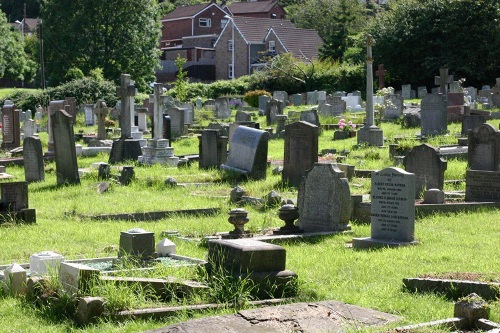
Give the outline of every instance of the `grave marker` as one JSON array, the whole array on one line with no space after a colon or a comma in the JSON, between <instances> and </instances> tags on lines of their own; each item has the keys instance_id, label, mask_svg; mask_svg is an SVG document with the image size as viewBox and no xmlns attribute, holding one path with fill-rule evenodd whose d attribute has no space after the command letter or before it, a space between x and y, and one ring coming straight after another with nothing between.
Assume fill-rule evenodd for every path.
<instances>
[{"instance_id":1,"label":"grave marker","mask_svg":"<svg viewBox=\"0 0 500 333\"><path fill-rule=\"evenodd\" d=\"M2 108L2 135L3 133L2 149L11 149L16 148L20 146L20 110L16 110L15 105L4 105Z\"/></svg>"},{"instance_id":2,"label":"grave marker","mask_svg":"<svg viewBox=\"0 0 500 333\"><path fill-rule=\"evenodd\" d=\"M439 91L439 93L443 94L445 97L448 91L448 84L452 83L453 81L453 75L448 75L448 68L440 68L439 73L440 71L440 76L435 76L435 85L439 85L440 86Z\"/></svg>"},{"instance_id":3,"label":"grave marker","mask_svg":"<svg viewBox=\"0 0 500 333\"><path fill-rule=\"evenodd\" d=\"M33 182L44 181L44 163L43 158L42 145L40 139L33 137L26 137L23 142L23 157L24 163L25 179L28 183Z\"/></svg>"},{"instance_id":4,"label":"grave marker","mask_svg":"<svg viewBox=\"0 0 500 333\"><path fill-rule=\"evenodd\" d=\"M96 104L94 109L93 110L97 118L98 127L97 140L105 140L107 137L105 122L107 116L109 112L109 107L108 109L104 100L99 100Z\"/></svg>"},{"instance_id":5,"label":"grave marker","mask_svg":"<svg viewBox=\"0 0 500 333\"><path fill-rule=\"evenodd\" d=\"M75 139L71 119L72 117L64 110L55 111L51 116L51 120L54 134L54 143L56 164L57 180L57 185L72 184L80 184L77 161L75 143Z\"/></svg>"},{"instance_id":6,"label":"grave marker","mask_svg":"<svg viewBox=\"0 0 500 333\"><path fill-rule=\"evenodd\" d=\"M231 116L231 110L229 106L229 103L228 98L224 97L220 97L215 100L215 103L216 117L220 119L229 119Z\"/></svg>"},{"instance_id":7,"label":"grave marker","mask_svg":"<svg viewBox=\"0 0 500 333\"><path fill-rule=\"evenodd\" d=\"M131 128L134 123L134 97L137 93L135 86L135 82L131 79L129 74L121 74L121 85L117 89L117 95L120 96L121 105L120 116L121 139L126 139L131 138Z\"/></svg>"},{"instance_id":8,"label":"grave marker","mask_svg":"<svg viewBox=\"0 0 500 333\"><path fill-rule=\"evenodd\" d=\"M385 86L385 75L387 72L388 71L384 70L384 66L383 64L379 64L378 66L378 70L375 73L378 78L379 88L379 89L383 89Z\"/></svg>"},{"instance_id":9,"label":"grave marker","mask_svg":"<svg viewBox=\"0 0 500 333\"><path fill-rule=\"evenodd\" d=\"M445 97L441 94L432 94L424 96L421 102L421 135L438 135L446 133L447 129L447 105Z\"/></svg>"},{"instance_id":10,"label":"grave marker","mask_svg":"<svg viewBox=\"0 0 500 333\"><path fill-rule=\"evenodd\" d=\"M213 129L214 130L209 129L203 130L201 136L199 136L199 168L219 168L222 163L223 165L226 161L227 155L227 146L228 138L227 136L223 136L221 131Z\"/></svg>"}]
</instances>

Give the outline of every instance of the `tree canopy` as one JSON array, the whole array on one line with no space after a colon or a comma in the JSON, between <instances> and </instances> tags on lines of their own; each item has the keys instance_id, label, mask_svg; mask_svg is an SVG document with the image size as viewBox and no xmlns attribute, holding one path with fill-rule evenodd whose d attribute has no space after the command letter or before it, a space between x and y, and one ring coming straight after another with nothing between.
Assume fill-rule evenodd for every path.
<instances>
[{"instance_id":1,"label":"tree canopy","mask_svg":"<svg viewBox=\"0 0 500 333\"><path fill-rule=\"evenodd\" d=\"M369 28L377 43L374 48L375 63L383 63L388 72L388 80L391 84L414 83L433 85L433 79L440 67L448 67L456 79L466 78L468 84L479 86L483 84L494 82L494 78L500 76L500 2L496 0L400 0L390 2L389 10L377 16L373 25Z\"/></svg>"},{"instance_id":2,"label":"tree canopy","mask_svg":"<svg viewBox=\"0 0 500 333\"><path fill-rule=\"evenodd\" d=\"M160 37L160 24L158 18L158 5L156 0L110 0L106 1L98 0L45 0L42 5L43 31L46 75L51 85L58 84L65 81L69 70L74 74L76 69L81 70L85 76L93 70L101 67L104 78L118 83L121 72L130 74L138 87L143 89L147 87L149 82L154 81L154 71L159 63L158 41Z\"/></svg>"}]
</instances>

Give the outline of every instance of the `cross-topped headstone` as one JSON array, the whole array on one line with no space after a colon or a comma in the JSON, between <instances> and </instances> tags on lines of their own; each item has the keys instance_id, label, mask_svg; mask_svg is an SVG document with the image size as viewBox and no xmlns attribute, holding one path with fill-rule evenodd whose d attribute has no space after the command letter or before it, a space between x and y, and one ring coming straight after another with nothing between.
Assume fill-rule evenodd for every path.
<instances>
[{"instance_id":1,"label":"cross-topped headstone","mask_svg":"<svg viewBox=\"0 0 500 333\"><path fill-rule=\"evenodd\" d=\"M133 99L137 92L134 81L130 79L130 74L121 74L121 86L117 88L117 95L119 95L121 100L120 125L122 138L130 138L131 136L132 117L134 116L134 101Z\"/></svg>"},{"instance_id":2,"label":"cross-topped headstone","mask_svg":"<svg viewBox=\"0 0 500 333\"><path fill-rule=\"evenodd\" d=\"M169 98L168 96L162 96L163 90L163 84L155 83L154 86L154 94L150 96L149 101L153 103L153 116L154 128L153 139L163 139L163 118L164 108Z\"/></svg>"},{"instance_id":3,"label":"cross-topped headstone","mask_svg":"<svg viewBox=\"0 0 500 333\"><path fill-rule=\"evenodd\" d=\"M440 93L442 93L445 97L447 93L447 85L453 82L453 75L448 75L448 68L440 68L440 76L435 76L435 85L439 85L440 87Z\"/></svg>"},{"instance_id":4,"label":"cross-topped headstone","mask_svg":"<svg viewBox=\"0 0 500 333\"><path fill-rule=\"evenodd\" d=\"M367 83L366 87L367 91L366 96L366 127L370 127L374 125L374 118L373 95L373 65L372 46L375 45L375 41L372 35L368 34L366 42L367 52L366 65L367 63Z\"/></svg>"},{"instance_id":5,"label":"cross-topped headstone","mask_svg":"<svg viewBox=\"0 0 500 333\"><path fill-rule=\"evenodd\" d=\"M93 110L94 114L97 116L98 130L97 139L100 140L105 140L107 136L106 134L105 121L106 117L109 113L109 109L106 105L105 101L101 100L98 100Z\"/></svg>"},{"instance_id":6,"label":"cross-topped headstone","mask_svg":"<svg viewBox=\"0 0 500 333\"><path fill-rule=\"evenodd\" d=\"M375 73L378 78L379 88L379 89L383 89L385 86L385 74L388 72L384 69L384 65L383 64L379 64L378 66L378 70Z\"/></svg>"}]
</instances>

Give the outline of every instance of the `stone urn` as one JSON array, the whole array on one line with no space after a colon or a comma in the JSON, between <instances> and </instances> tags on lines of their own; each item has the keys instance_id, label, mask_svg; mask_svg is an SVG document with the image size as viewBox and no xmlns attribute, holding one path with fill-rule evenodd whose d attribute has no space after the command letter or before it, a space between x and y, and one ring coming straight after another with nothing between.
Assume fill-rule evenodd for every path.
<instances>
[{"instance_id":1,"label":"stone urn","mask_svg":"<svg viewBox=\"0 0 500 333\"><path fill-rule=\"evenodd\" d=\"M247 237L249 233L244 230L244 225L249 222L249 218L247 217L248 213L245 209L239 208L235 208L237 209L232 209L229 213L229 217L228 219L229 223L233 224L235 228L234 230L229 232L230 238L243 238Z\"/></svg>"},{"instance_id":2,"label":"stone urn","mask_svg":"<svg viewBox=\"0 0 500 333\"><path fill-rule=\"evenodd\" d=\"M277 230L272 233L277 234L288 234L301 233L304 231L294 224L294 222L299 216L299 212L298 207L292 204L284 204L279 210L279 218L285 222L285 226L284 226Z\"/></svg>"}]
</instances>

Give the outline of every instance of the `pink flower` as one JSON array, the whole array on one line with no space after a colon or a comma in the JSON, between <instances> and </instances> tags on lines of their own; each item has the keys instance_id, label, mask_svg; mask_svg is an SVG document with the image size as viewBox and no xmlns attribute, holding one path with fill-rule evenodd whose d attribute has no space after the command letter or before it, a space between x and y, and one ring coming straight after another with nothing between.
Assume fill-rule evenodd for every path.
<instances>
[{"instance_id":1,"label":"pink flower","mask_svg":"<svg viewBox=\"0 0 500 333\"><path fill-rule=\"evenodd\" d=\"M339 124L339 129L343 129L344 127L344 125Z\"/></svg>"}]
</instances>

